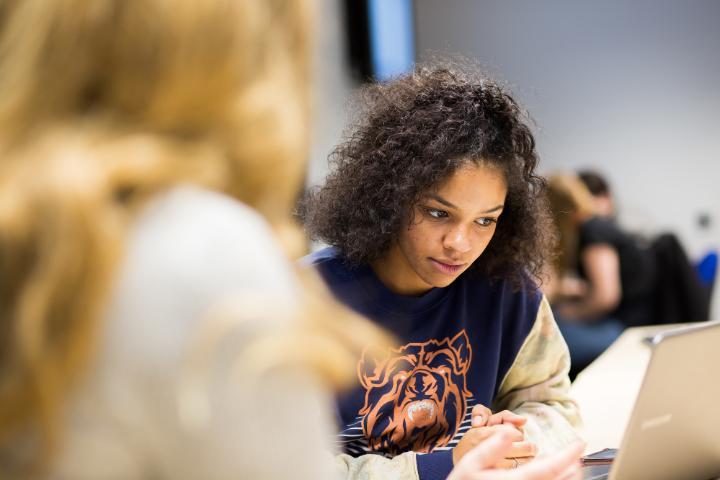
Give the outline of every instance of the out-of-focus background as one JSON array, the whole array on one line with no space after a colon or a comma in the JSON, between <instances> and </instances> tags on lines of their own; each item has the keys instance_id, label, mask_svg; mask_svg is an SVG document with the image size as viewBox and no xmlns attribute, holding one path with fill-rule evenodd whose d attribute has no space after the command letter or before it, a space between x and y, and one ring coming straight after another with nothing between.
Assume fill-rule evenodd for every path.
<instances>
[{"instance_id":1,"label":"out-of-focus background","mask_svg":"<svg viewBox=\"0 0 720 480\"><path fill-rule=\"evenodd\" d=\"M677 234L693 260L720 246L720 39L720 2L709 0L607 0L602 2L563 0L319 0L319 9L315 82L315 120L308 183L319 183L327 172L327 155L339 141L348 116L347 101L365 78L382 79L410 68L413 61L438 56L459 54L479 61L496 79L505 80L535 120L542 172L593 168L607 176L617 203L619 224L650 236L668 230ZM720 288L713 289L712 318L720 318Z\"/></svg>"}]
</instances>

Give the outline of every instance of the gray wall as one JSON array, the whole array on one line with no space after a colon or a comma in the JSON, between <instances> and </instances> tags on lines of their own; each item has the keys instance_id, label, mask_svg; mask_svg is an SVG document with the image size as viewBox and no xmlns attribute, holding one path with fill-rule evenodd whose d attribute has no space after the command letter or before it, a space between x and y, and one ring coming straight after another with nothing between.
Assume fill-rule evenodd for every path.
<instances>
[{"instance_id":1,"label":"gray wall","mask_svg":"<svg viewBox=\"0 0 720 480\"><path fill-rule=\"evenodd\" d=\"M554 0L415 0L418 57L425 58L429 52L460 54L478 59L494 76L507 82L538 123L538 142L544 172L594 167L608 175L620 203L620 221L627 226L651 234L665 229L677 232L693 257L720 245L720 2L709 0L606 0L602 1ZM698 226L698 216L704 212L713 217L710 229ZM720 319L720 288L715 288L714 315Z\"/></svg>"}]
</instances>

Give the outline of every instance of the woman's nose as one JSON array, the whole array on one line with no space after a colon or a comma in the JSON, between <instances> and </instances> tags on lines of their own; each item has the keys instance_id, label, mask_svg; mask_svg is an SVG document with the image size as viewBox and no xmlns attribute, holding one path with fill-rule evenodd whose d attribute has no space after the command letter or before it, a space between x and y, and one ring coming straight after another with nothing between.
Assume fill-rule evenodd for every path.
<instances>
[{"instance_id":1,"label":"woman's nose","mask_svg":"<svg viewBox=\"0 0 720 480\"><path fill-rule=\"evenodd\" d=\"M466 228L459 226L448 231L444 238L443 245L445 248L454 250L461 253L466 253L471 250L471 246Z\"/></svg>"}]
</instances>

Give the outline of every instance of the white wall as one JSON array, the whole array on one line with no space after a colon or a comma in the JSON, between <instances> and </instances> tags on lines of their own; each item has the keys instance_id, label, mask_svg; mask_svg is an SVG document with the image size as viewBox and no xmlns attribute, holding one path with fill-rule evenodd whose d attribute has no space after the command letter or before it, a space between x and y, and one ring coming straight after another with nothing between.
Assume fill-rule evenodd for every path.
<instances>
[{"instance_id":1,"label":"white wall","mask_svg":"<svg viewBox=\"0 0 720 480\"><path fill-rule=\"evenodd\" d=\"M720 52L720 2L709 0L606 0L602 1L554 0L415 0L417 48L421 60L428 52L457 53L476 58L498 78L507 81L538 123L538 144L544 171L596 167L608 176L620 203L622 224L650 233L668 229L677 232L694 258L708 249L720 247ZM701 212L712 215L712 228L701 230L696 219ZM714 304L715 317L720 319L720 287L715 289Z\"/></svg>"},{"instance_id":2,"label":"white wall","mask_svg":"<svg viewBox=\"0 0 720 480\"><path fill-rule=\"evenodd\" d=\"M339 0L319 0L316 2L317 10L315 40L316 46L313 91L314 119L312 127L312 139L307 184L312 185L320 183L327 173L327 156L340 140L347 120L346 109L349 97L358 85L350 76L346 56L346 37L343 11Z\"/></svg>"}]
</instances>

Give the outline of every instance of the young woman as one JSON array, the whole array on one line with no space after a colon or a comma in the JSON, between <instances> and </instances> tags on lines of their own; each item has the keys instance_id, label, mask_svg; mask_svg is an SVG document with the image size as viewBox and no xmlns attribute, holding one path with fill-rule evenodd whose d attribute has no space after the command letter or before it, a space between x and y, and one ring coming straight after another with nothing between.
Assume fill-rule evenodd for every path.
<instances>
[{"instance_id":1,"label":"young woman","mask_svg":"<svg viewBox=\"0 0 720 480\"><path fill-rule=\"evenodd\" d=\"M398 340L392 349L367 346L357 368L360 386L338 400L343 430L338 441L345 451L369 464L390 456L400 469L417 470L421 479L443 478L471 446L481 443L496 424L505 423L516 426L515 444L499 467L513 467L576 439L577 408L568 396L569 354L547 303L536 284L555 236L545 197L545 184L535 173L537 158L533 136L518 105L501 86L467 68L420 68L389 83L369 86L364 93L364 114L332 156L332 171L322 186L310 192L299 210L310 236L331 245L306 259L321 275L338 299L392 332Z\"/></svg>"}]
</instances>

